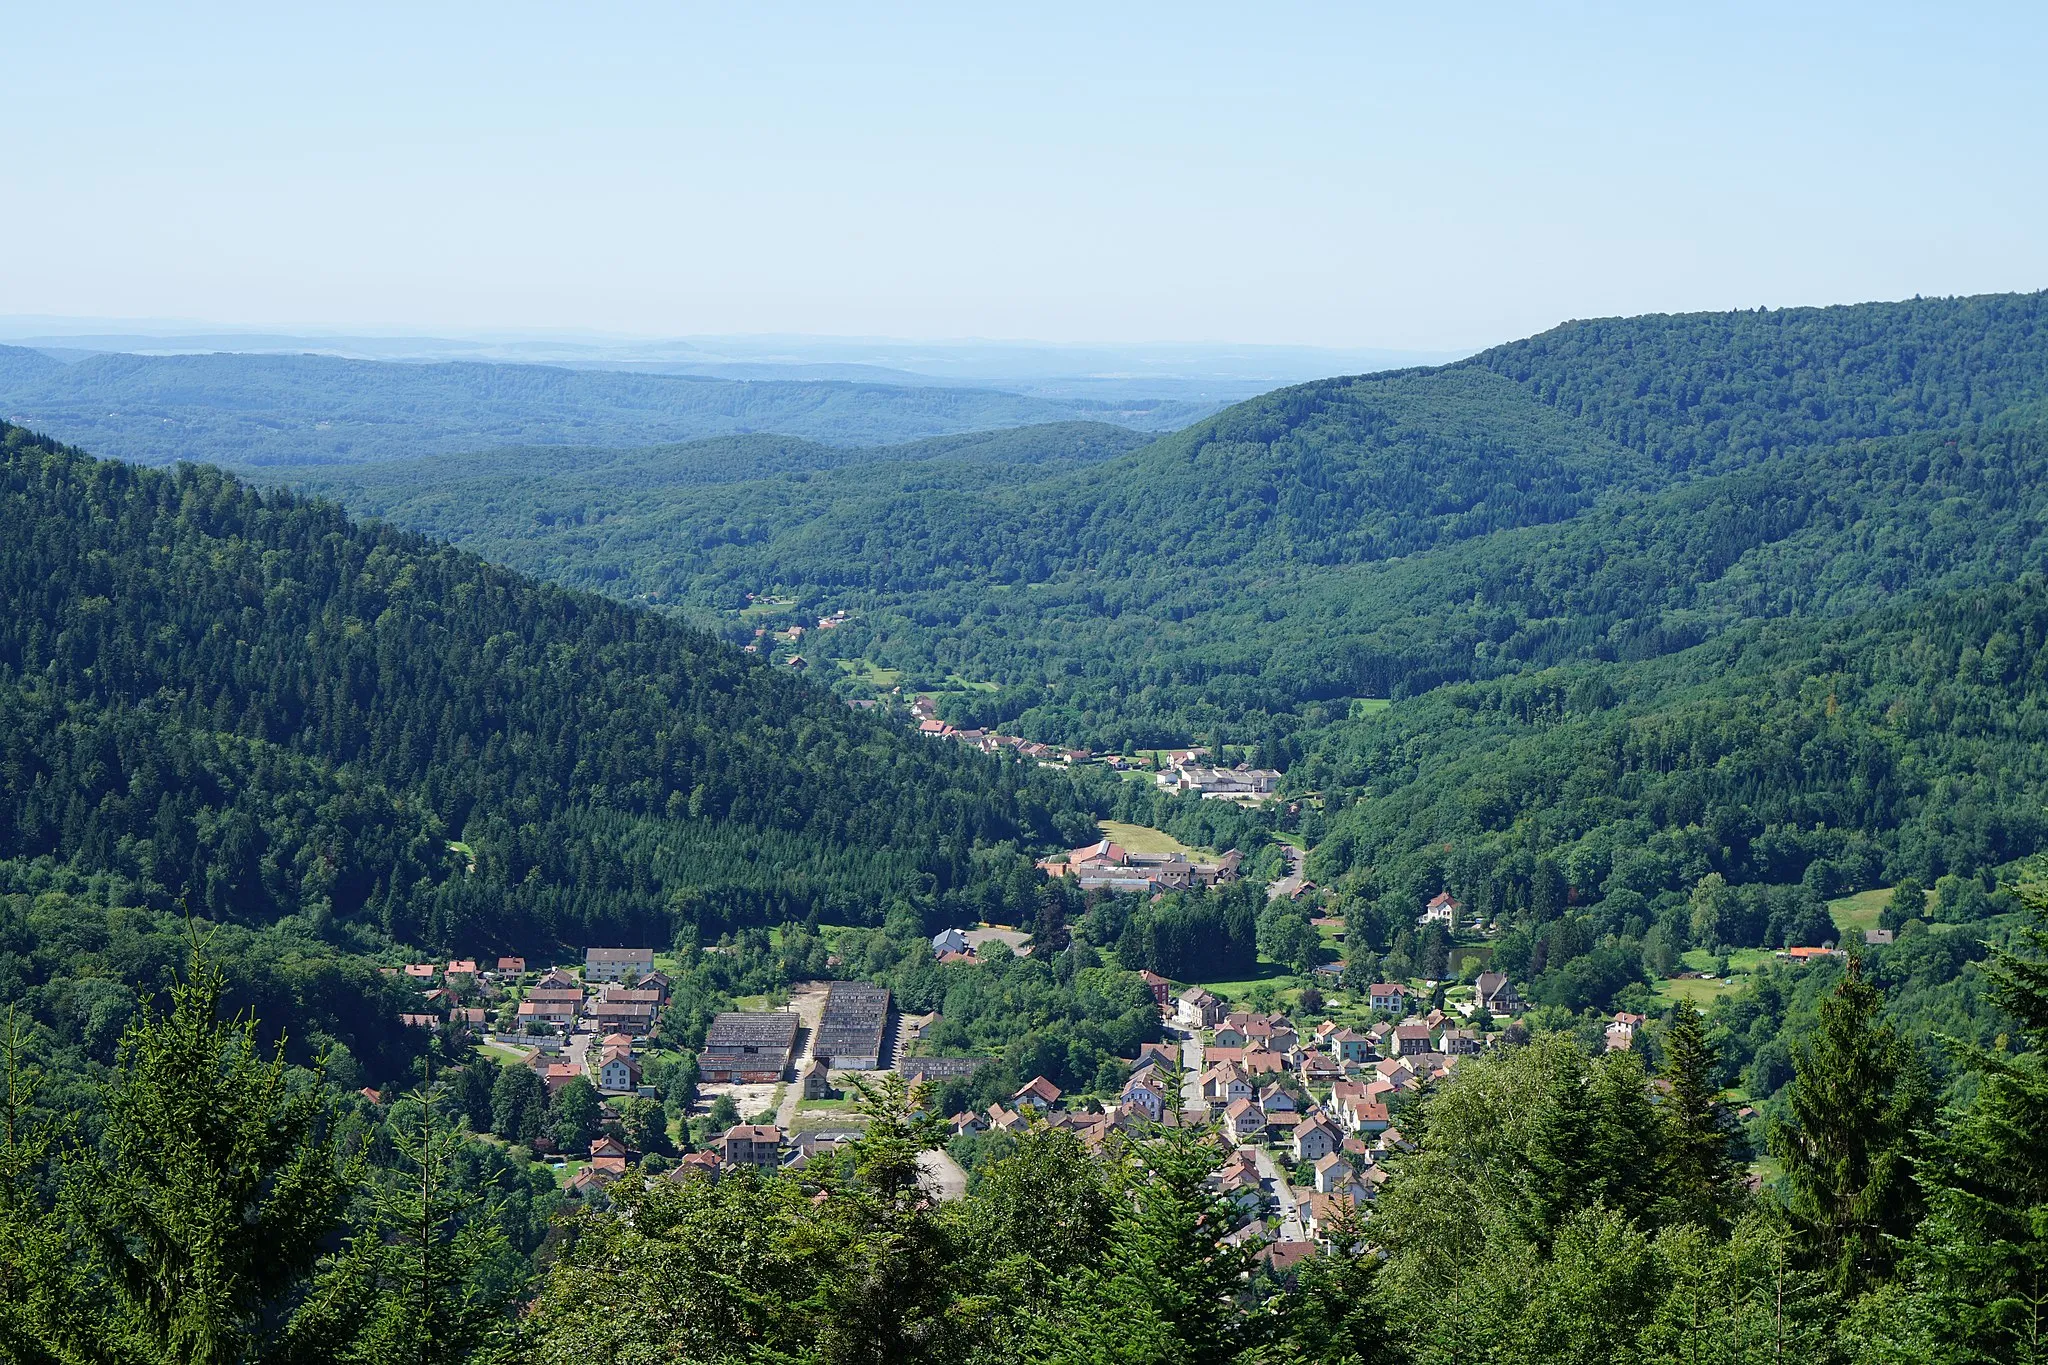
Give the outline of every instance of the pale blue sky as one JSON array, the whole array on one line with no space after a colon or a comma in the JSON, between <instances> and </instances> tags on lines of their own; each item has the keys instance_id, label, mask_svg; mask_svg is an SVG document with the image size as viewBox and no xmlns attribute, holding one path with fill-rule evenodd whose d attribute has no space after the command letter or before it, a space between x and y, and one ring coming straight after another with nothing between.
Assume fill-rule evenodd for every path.
<instances>
[{"instance_id":1,"label":"pale blue sky","mask_svg":"<svg viewBox=\"0 0 2048 1365\"><path fill-rule=\"evenodd\" d=\"M186 318L284 327L577 328L644 334L751 332L1464 347L1520 335L1573 316L2027 289L2048 285L2048 8L2038 4L1632 5L665 5L141 6L9 4L0 142L9 206L0 219L0 313Z\"/></svg>"}]
</instances>

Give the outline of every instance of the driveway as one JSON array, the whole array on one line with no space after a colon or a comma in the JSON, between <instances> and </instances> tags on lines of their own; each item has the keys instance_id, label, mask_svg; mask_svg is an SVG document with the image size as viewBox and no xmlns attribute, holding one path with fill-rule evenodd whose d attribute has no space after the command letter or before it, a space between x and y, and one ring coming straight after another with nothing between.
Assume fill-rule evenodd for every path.
<instances>
[{"instance_id":1,"label":"driveway","mask_svg":"<svg viewBox=\"0 0 2048 1365\"><path fill-rule=\"evenodd\" d=\"M600 1036L593 1032L581 1029L577 1029L566 1036L562 1055L563 1061L576 1067L581 1071L587 1070L586 1063L587 1053L592 1044Z\"/></svg>"},{"instance_id":2,"label":"driveway","mask_svg":"<svg viewBox=\"0 0 2048 1365\"><path fill-rule=\"evenodd\" d=\"M979 953L985 945L991 942L1001 942L1010 948L1012 952L1021 955L1025 952L1030 936L1024 931L996 926L987 926L965 931L965 936L971 948Z\"/></svg>"},{"instance_id":3,"label":"driveway","mask_svg":"<svg viewBox=\"0 0 2048 1365\"><path fill-rule=\"evenodd\" d=\"M821 1017L826 990L825 984L806 982L792 988L790 1003L785 1008L796 1012L801 1020L793 1069L776 1112L775 1123L786 1135L793 1130L801 1097L801 1085L797 1083L804 1067L811 1059L816 1030Z\"/></svg>"}]
</instances>

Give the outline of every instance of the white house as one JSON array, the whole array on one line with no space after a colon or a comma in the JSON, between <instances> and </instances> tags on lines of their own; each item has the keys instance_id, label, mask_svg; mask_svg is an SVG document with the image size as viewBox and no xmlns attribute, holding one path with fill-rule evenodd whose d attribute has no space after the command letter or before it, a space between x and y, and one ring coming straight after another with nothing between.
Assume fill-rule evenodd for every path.
<instances>
[{"instance_id":1,"label":"white house","mask_svg":"<svg viewBox=\"0 0 2048 1365\"><path fill-rule=\"evenodd\" d=\"M1353 1167L1340 1155L1333 1152L1314 1162L1315 1176L1315 1187L1318 1193L1328 1194L1337 1193L1352 1183L1354 1176Z\"/></svg>"},{"instance_id":2,"label":"white house","mask_svg":"<svg viewBox=\"0 0 2048 1365\"><path fill-rule=\"evenodd\" d=\"M1293 1137L1294 1156L1297 1162L1315 1162L1337 1151L1341 1146L1342 1138L1338 1131L1324 1119L1318 1117L1296 1126Z\"/></svg>"},{"instance_id":3,"label":"white house","mask_svg":"<svg viewBox=\"0 0 2048 1365\"><path fill-rule=\"evenodd\" d=\"M1149 1074L1130 1078L1121 1092L1121 1102L1128 1108L1139 1112L1153 1122L1161 1121L1167 1107L1167 1100L1159 1086Z\"/></svg>"},{"instance_id":4,"label":"white house","mask_svg":"<svg viewBox=\"0 0 2048 1365\"><path fill-rule=\"evenodd\" d=\"M1225 1115L1226 1122L1233 1136L1240 1140L1252 1137L1264 1130L1267 1125L1267 1117L1263 1109L1254 1099L1238 1099L1227 1107Z\"/></svg>"},{"instance_id":5,"label":"white house","mask_svg":"<svg viewBox=\"0 0 2048 1365\"><path fill-rule=\"evenodd\" d=\"M640 1071L627 1049L617 1048L606 1052L599 1068L599 1083L602 1090L610 1092L628 1092L638 1087Z\"/></svg>"},{"instance_id":6,"label":"white house","mask_svg":"<svg viewBox=\"0 0 2048 1365\"><path fill-rule=\"evenodd\" d=\"M957 928L949 928L932 937L931 944L934 955L943 955L949 953L966 953L971 946L964 932Z\"/></svg>"},{"instance_id":7,"label":"white house","mask_svg":"<svg viewBox=\"0 0 2048 1365\"><path fill-rule=\"evenodd\" d=\"M1194 987L1180 995L1177 1000L1176 1019L1182 1025L1199 1028L1212 1026L1222 1021L1226 1014L1226 1004L1222 999L1199 987Z\"/></svg>"}]
</instances>

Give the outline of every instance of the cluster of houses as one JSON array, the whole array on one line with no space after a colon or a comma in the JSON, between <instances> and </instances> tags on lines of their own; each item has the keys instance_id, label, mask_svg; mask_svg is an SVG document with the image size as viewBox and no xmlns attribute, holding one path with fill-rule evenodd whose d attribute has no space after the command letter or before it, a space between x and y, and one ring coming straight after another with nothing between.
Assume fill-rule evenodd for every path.
<instances>
[{"instance_id":1,"label":"cluster of houses","mask_svg":"<svg viewBox=\"0 0 2048 1365\"><path fill-rule=\"evenodd\" d=\"M672 983L654 967L652 949L591 948L581 975L557 966L534 976L523 956L497 956L488 967L473 959L454 959L444 963L412 963L385 971L414 983L430 1011L402 1013L402 1022L424 1028L453 1023L484 1034L494 1010L509 1009L518 1031L495 1035L503 1042L534 1047L526 1062L554 1091L577 1076L587 1076L605 1094L635 1094L643 1090L635 1048L653 1032ZM585 1066L562 1060L560 1035L593 1032L601 1039L585 1052Z\"/></svg>"},{"instance_id":2,"label":"cluster of houses","mask_svg":"<svg viewBox=\"0 0 2048 1365\"><path fill-rule=\"evenodd\" d=\"M592 1030L644 1038L652 1033L672 983L654 967L652 950L631 948L589 948L581 978L563 968L553 968L523 990L515 1012L520 1034L529 1036Z\"/></svg>"},{"instance_id":3,"label":"cluster of houses","mask_svg":"<svg viewBox=\"0 0 2048 1365\"><path fill-rule=\"evenodd\" d=\"M1049 877L1070 877L1082 891L1099 890L1115 894L1152 894L1164 891L1214 887L1237 879L1243 855L1233 848L1214 862L1195 862L1182 853L1135 854L1106 837L1096 843L1038 862L1037 867Z\"/></svg>"},{"instance_id":4,"label":"cluster of houses","mask_svg":"<svg viewBox=\"0 0 2048 1365\"><path fill-rule=\"evenodd\" d=\"M1011 753L1020 758L1051 764L1067 764L1086 763L1092 759L1092 751L1085 748L1069 748L1045 744L981 729L958 729L935 717L926 716L919 719L918 731L927 737L951 740L972 745L985 753Z\"/></svg>"},{"instance_id":5,"label":"cluster of houses","mask_svg":"<svg viewBox=\"0 0 2048 1365\"><path fill-rule=\"evenodd\" d=\"M525 974L525 959L511 956L496 958L494 967L483 967L476 959L453 959L443 962L418 962L381 970L386 977L401 977L419 989L424 1009L400 1013L400 1020L407 1026L433 1029L450 1024L480 1033L488 1024L490 1004L501 999Z\"/></svg>"}]
</instances>

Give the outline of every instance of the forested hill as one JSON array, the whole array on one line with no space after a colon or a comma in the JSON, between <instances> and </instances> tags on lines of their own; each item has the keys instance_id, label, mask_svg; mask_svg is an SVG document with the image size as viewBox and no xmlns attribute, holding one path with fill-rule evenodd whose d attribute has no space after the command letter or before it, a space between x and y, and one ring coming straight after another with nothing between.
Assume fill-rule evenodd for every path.
<instances>
[{"instance_id":1,"label":"forested hill","mask_svg":"<svg viewBox=\"0 0 2048 1365\"><path fill-rule=\"evenodd\" d=\"M1146 431L1170 430L1217 409L1214 403L1163 399L1122 402L1032 397L998 390L819 381L740 381L523 365L360 361L309 355L99 355L67 365L23 348L0 347L0 416L107 455L147 464L192 460L237 467L340 465L512 445L642 445L748 432L773 432L838 445L882 445L953 433L1071 420L1103 421Z\"/></svg>"},{"instance_id":2,"label":"forested hill","mask_svg":"<svg viewBox=\"0 0 2048 1365\"><path fill-rule=\"evenodd\" d=\"M128 879L147 900L220 919L370 923L398 940L464 950L591 941L668 942L676 929L801 919L874 920L899 902L932 913L969 894L990 910L1031 881L1028 859L994 847L1071 838L1090 828L1047 778L950 746L928 745L709 639L642 612L529 581L465 554L389 528L353 526L335 506L251 489L213 468L155 472L93 459L9 425L0 440L0 861L44 858Z\"/></svg>"},{"instance_id":3,"label":"forested hill","mask_svg":"<svg viewBox=\"0 0 2048 1365\"><path fill-rule=\"evenodd\" d=\"M1529 394L1605 437L1675 470L1732 467L1784 452L1854 439L1977 425L2023 402L2048 397L2048 292L1885 303L1574 321L1459 363L1510 377Z\"/></svg>"},{"instance_id":4,"label":"forested hill","mask_svg":"<svg viewBox=\"0 0 2048 1365\"><path fill-rule=\"evenodd\" d=\"M937 680L955 672L1005 685L999 699L963 695L978 722L1009 724L1037 737L1113 747L1216 738L1278 740L1353 697L1397 695L1576 658L1628 660L1683 649L1748 618L1861 611L1900 593L1966 587L2041 568L2048 467L2040 420L2048 390L2048 296L2037 294L1572 323L1446 368L1317 381L1253 399L1115 459L1031 473L948 461L876 459L816 480L802 471L704 486L470 472L458 486L335 492L539 574L620 594L727 609L753 591L792 595L810 612L849 607L861 618L820 646Z\"/></svg>"},{"instance_id":5,"label":"forested hill","mask_svg":"<svg viewBox=\"0 0 2048 1365\"><path fill-rule=\"evenodd\" d=\"M2048 847L2048 579L2033 573L2016 583L1934 595L1840 619L1748 623L1687 651L1638 663L1581 663L1440 689L1315 735L1295 777L1320 789L1333 816L1310 862L1313 876L1356 883L1384 912L1390 933L1411 921L1415 895L1447 886L1479 915L1541 923L1569 901L1587 916L1588 939L1660 933L1665 966L1691 935L1742 946L1781 945L1788 925L1767 922L1780 899L1811 904L1863 887L1977 877ZM1691 929L1687 898L1707 875L1754 896L1755 922Z\"/></svg>"}]
</instances>

